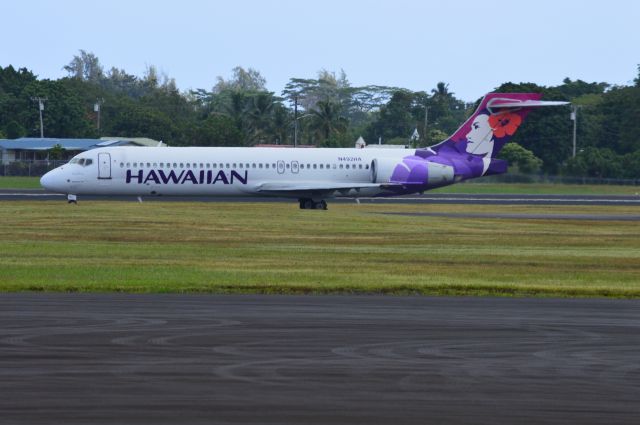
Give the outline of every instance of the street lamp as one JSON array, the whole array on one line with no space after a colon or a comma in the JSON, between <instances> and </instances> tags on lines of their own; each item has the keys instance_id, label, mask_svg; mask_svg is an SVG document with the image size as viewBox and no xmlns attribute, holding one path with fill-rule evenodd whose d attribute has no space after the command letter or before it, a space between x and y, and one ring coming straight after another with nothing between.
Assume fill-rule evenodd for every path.
<instances>
[{"instance_id":1,"label":"street lamp","mask_svg":"<svg viewBox=\"0 0 640 425\"><path fill-rule=\"evenodd\" d=\"M100 130L101 107L101 106L104 102L104 99L102 98L98 98L97 97L96 102L94 105L94 112L98 113L97 114L97 129Z\"/></svg>"},{"instance_id":2,"label":"street lamp","mask_svg":"<svg viewBox=\"0 0 640 425\"><path fill-rule=\"evenodd\" d=\"M35 102L37 101L38 103L39 114L40 124L40 138L44 138L43 121L44 101L45 103L48 99L47 98L37 97L31 97L31 100Z\"/></svg>"}]
</instances>

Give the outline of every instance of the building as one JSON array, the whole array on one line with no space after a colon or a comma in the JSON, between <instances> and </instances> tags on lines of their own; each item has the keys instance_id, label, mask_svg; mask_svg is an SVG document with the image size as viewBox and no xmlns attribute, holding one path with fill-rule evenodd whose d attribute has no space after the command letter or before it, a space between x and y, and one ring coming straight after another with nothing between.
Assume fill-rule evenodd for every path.
<instances>
[{"instance_id":1,"label":"building","mask_svg":"<svg viewBox=\"0 0 640 425\"><path fill-rule=\"evenodd\" d=\"M40 162L47 162L54 159L59 160L66 161L81 152L97 148L111 146L166 146L164 143L145 138L117 138L83 139L45 138L21 138L17 139L0 139L0 164L6 165L15 162L35 163ZM59 158L51 158L51 150L58 145L63 149Z\"/></svg>"},{"instance_id":2,"label":"building","mask_svg":"<svg viewBox=\"0 0 640 425\"><path fill-rule=\"evenodd\" d=\"M74 156L81 152L101 147L116 146L166 146L164 143L145 138L117 138L87 139L37 138L0 139L0 176L40 176L52 169L65 163ZM62 150L56 148L55 156L53 149L59 146Z\"/></svg>"}]
</instances>

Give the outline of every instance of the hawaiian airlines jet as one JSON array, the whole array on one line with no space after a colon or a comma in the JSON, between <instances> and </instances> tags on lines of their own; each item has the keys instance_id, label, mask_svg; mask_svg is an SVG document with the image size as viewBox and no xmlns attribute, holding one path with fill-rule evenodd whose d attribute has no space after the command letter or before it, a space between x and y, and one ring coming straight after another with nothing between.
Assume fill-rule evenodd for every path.
<instances>
[{"instance_id":1,"label":"hawaiian airlines jet","mask_svg":"<svg viewBox=\"0 0 640 425\"><path fill-rule=\"evenodd\" d=\"M297 199L301 209L327 209L326 200L335 197L382 197L417 193L469 179L507 172L507 162L495 158L500 150L510 139L532 109L540 107L564 105L569 102L541 101L539 94L492 93L485 96L474 114L448 139L432 147L416 149L335 149L184 147L117 147L96 149L79 154L68 163L49 172L41 178L41 185L51 191L67 194L69 202L76 202L77 195L194 196L239 196L284 197Z\"/></svg>"}]
</instances>

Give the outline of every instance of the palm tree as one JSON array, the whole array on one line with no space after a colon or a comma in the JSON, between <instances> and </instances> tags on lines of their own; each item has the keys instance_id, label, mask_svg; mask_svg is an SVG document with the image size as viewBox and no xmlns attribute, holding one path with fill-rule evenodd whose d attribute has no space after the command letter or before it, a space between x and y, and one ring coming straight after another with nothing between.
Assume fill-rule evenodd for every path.
<instances>
[{"instance_id":1,"label":"palm tree","mask_svg":"<svg viewBox=\"0 0 640 425\"><path fill-rule=\"evenodd\" d=\"M346 118L342 117L340 113L341 111L340 105L334 102L328 101L317 101L315 108L311 112L313 118L312 127L319 135L323 141L329 139L334 134L340 133L346 130L348 124Z\"/></svg>"},{"instance_id":2,"label":"palm tree","mask_svg":"<svg viewBox=\"0 0 640 425\"><path fill-rule=\"evenodd\" d=\"M254 142L261 142L268 134L271 123L271 117L275 102L272 93L266 92L259 92L252 96L247 103L247 112L246 116L250 137Z\"/></svg>"}]
</instances>

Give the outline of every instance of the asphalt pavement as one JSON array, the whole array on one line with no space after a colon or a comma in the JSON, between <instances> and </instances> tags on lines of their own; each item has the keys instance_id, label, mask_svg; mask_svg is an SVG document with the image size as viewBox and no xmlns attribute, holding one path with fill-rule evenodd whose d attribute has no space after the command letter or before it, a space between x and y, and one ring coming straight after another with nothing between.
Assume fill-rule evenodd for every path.
<instances>
[{"instance_id":1,"label":"asphalt pavement","mask_svg":"<svg viewBox=\"0 0 640 425\"><path fill-rule=\"evenodd\" d=\"M426 192L422 195L417 194L394 197L367 197L359 198L360 203L390 204L473 204L498 205L502 204L529 205L635 205L640 206L640 195L533 195L511 194L434 194ZM167 196L142 196L143 202L155 202L159 201L168 202L183 201L198 202L279 202L296 203L294 199L269 197L211 197L197 196L193 197ZM66 202L66 196L38 189L9 190L0 190L0 200L27 200L31 201L54 200ZM127 201L137 202L137 197L131 196L78 196L78 202L101 200ZM329 203L355 203L353 198L337 198L328 200Z\"/></svg>"},{"instance_id":2,"label":"asphalt pavement","mask_svg":"<svg viewBox=\"0 0 640 425\"><path fill-rule=\"evenodd\" d=\"M0 424L497 424L637 424L640 417L640 302L636 300L389 297L377 296L263 296L54 294L0 294Z\"/></svg>"}]
</instances>

